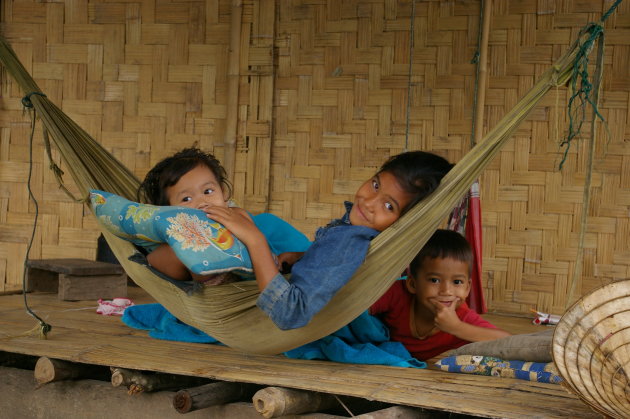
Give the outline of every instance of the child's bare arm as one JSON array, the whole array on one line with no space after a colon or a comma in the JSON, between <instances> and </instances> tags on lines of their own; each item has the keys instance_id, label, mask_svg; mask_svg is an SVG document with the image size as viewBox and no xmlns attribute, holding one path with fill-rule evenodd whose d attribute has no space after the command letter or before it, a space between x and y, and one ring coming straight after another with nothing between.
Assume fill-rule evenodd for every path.
<instances>
[{"instance_id":1,"label":"child's bare arm","mask_svg":"<svg viewBox=\"0 0 630 419\"><path fill-rule=\"evenodd\" d=\"M498 328L490 328L482 327L463 322L461 324L452 334L463 340L471 342L493 340L505 337L511 334Z\"/></svg>"},{"instance_id":2,"label":"child's bare arm","mask_svg":"<svg viewBox=\"0 0 630 419\"><path fill-rule=\"evenodd\" d=\"M211 207L204 210L209 217L222 224L235 235L247 246L252 262L258 286L262 292L268 284L279 272L278 268L271 252L266 238L256 226L247 212L240 208Z\"/></svg>"},{"instance_id":3,"label":"child's bare arm","mask_svg":"<svg viewBox=\"0 0 630 419\"><path fill-rule=\"evenodd\" d=\"M511 334L498 328L488 328L470 324L463 321L457 316L455 302L448 307L443 305L436 301L432 301L436 308L436 313L434 321L437 328L445 332L453 335L463 340L473 342L498 339Z\"/></svg>"},{"instance_id":4,"label":"child's bare arm","mask_svg":"<svg viewBox=\"0 0 630 419\"><path fill-rule=\"evenodd\" d=\"M147 261L151 266L160 272L176 280L189 280L191 277L190 273L186 267L177 256L172 248L167 244L162 244L153 251L147 255Z\"/></svg>"}]
</instances>

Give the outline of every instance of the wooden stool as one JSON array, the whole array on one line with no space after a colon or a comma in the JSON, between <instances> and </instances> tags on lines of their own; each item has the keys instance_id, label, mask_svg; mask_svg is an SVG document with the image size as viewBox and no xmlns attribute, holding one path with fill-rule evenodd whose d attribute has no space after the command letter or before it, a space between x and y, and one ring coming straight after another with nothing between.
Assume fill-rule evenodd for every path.
<instances>
[{"instance_id":1,"label":"wooden stool","mask_svg":"<svg viewBox=\"0 0 630 419\"><path fill-rule=\"evenodd\" d=\"M59 300L87 300L110 299L127 296L127 276L123 269L120 265L84 259L43 259L41 260L28 260L27 265L26 292L40 291L45 292L57 292Z\"/></svg>"}]
</instances>

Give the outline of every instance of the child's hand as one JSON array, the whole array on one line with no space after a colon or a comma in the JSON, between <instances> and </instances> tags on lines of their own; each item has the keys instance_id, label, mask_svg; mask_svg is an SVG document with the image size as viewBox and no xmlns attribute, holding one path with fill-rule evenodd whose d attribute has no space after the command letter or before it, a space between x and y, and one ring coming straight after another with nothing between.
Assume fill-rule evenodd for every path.
<instances>
[{"instance_id":1,"label":"child's hand","mask_svg":"<svg viewBox=\"0 0 630 419\"><path fill-rule=\"evenodd\" d=\"M448 306L443 304L434 298L429 299L436 309L436 313L434 319L435 326L442 331L450 334L457 335L458 330L462 323L462 322L457 315L456 310L462 300L459 298L451 302Z\"/></svg>"},{"instance_id":2,"label":"child's hand","mask_svg":"<svg viewBox=\"0 0 630 419\"><path fill-rule=\"evenodd\" d=\"M257 240L264 237L260 231L256 226L247 212L241 208L233 207L224 207L212 206L212 207L203 208L208 217L222 224L236 236L245 244L251 243L252 240Z\"/></svg>"},{"instance_id":3,"label":"child's hand","mask_svg":"<svg viewBox=\"0 0 630 419\"><path fill-rule=\"evenodd\" d=\"M258 229L247 212L241 208L209 207L204 210L209 218L222 224L242 241L247 247L251 258L258 287L262 292L279 272L272 254L270 250L266 239L262 232Z\"/></svg>"}]
</instances>

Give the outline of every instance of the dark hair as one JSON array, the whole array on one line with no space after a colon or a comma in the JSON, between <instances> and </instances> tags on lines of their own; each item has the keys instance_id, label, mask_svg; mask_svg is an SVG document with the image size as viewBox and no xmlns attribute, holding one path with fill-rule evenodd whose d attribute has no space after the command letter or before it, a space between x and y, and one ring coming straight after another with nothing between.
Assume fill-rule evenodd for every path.
<instances>
[{"instance_id":1,"label":"dark hair","mask_svg":"<svg viewBox=\"0 0 630 419\"><path fill-rule=\"evenodd\" d=\"M418 271L426 259L449 258L462 262L467 263L469 276L471 273L473 262L473 253L470 245L466 238L456 231L442 229L438 229L431 237L410 264L410 274L415 277Z\"/></svg>"},{"instance_id":2,"label":"dark hair","mask_svg":"<svg viewBox=\"0 0 630 419\"><path fill-rule=\"evenodd\" d=\"M148 172L138 190L137 195L138 202L146 202L156 205L170 205L166 193L166 188L175 185L183 175L200 165L206 166L215 176L218 182L227 194L228 199L231 195L232 189L230 182L228 181L226 171L218 160L213 154L204 152L197 148L192 147L181 150L173 155L162 160L158 163Z\"/></svg>"},{"instance_id":3,"label":"dark hair","mask_svg":"<svg viewBox=\"0 0 630 419\"><path fill-rule=\"evenodd\" d=\"M401 215L403 214L434 191L438 186L441 180L453 165L442 157L432 153L421 151L409 151L390 157L379 169L378 173L387 172L395 176L398 182L405 192L410 193L412 197L408 205L402 210Z\"/></svg>"}]
</instances>

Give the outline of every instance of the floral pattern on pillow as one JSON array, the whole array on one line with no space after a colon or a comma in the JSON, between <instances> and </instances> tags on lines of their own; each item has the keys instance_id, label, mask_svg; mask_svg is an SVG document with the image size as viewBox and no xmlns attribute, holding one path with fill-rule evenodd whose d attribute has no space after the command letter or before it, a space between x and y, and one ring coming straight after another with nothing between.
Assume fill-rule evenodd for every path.
<instances>
[{"instance_id":1,"label":"floral pattern on pillow","mask_svg":"<svg viewBox=\"0 0 630 419\"><path fill-rule=\"evenodd\" d=\"M97 218L105 229L115 235L151 251L160 243L167 243L172 247L176 255L188 269L197 274L206 275L230 272L247 277L251 276L252 268L251 260L246 247L228 230L220 224L208 218L202 210L172 206L157 206L133 202L114 194L97 190L90 190L90 197L92 206Z\"/></svg>"}]
</instances>

